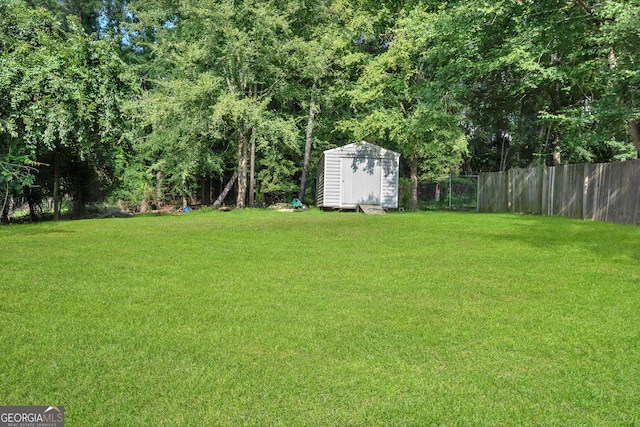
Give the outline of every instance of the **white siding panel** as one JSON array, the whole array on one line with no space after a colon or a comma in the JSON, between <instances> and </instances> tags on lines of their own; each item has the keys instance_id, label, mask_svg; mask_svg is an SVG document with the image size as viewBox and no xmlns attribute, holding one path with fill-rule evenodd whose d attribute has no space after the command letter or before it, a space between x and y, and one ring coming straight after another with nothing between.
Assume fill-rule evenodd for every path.
<instances>
[{"instance_id":1,"label":"white siding panel","mask_svg":"<svg viewBox=\"0 0 640 427\"><path fill-rule=\"evenodd\" d=\"M357 157L349 158L345 157L341 159L342 161L342 183L341 206L356 206L359 204L372 204L379 205L381 201L382 185L382 169L376 160L372 158Z\"/></svg>"},{"instance_id":2,"label":"white siding panel","mask_svg":"<svg viewBox=\"0 0 640 427\"><path fill-rule=\"evenodd\" d=\"M324 206L324 183L325 179L324 169L325 171L324 164L324 155L322 155L318 163L317 169L316 188L316 206L320 207Z\"/></svg>"},{"instance_id":3,"label":"white siding panel","mask_svg":"<svg viewBox=\"0 0 640 427\"><path fill-rule=\"evenodd\" d=\"M385 208L398 208L398 189L399 167L399 156L394 154L393 159L387 158L383 159L383 169L385 172L383 177L381 206Z\"/></svg>"},{"instance_id":4,"label":"white siding panel","mask_svg":"<svg viewBox=\"0 0 640 427\"><path fill-rule=\"evenodd\" d=\"M325 183L324 206L331 207L340 207L341 182L341 160L340 156L333 153L327 153L325 160Z\"/></svg>"},{"instance_id":5,"label":"white siding panel","mask_svg":"<svg viewBox=\"0 0 640 427\"><path fill-rule=\"evenodd\" d=\"M318 166L317 205L321 207L348 208L354 208L360 203L380 204L383 208L397 208L399 163L399 154L372 144L363 142L356 144L352 144L325 151L322 155ZM345 189L345 184L350 187Z\"/></svg>"}]
</instances>

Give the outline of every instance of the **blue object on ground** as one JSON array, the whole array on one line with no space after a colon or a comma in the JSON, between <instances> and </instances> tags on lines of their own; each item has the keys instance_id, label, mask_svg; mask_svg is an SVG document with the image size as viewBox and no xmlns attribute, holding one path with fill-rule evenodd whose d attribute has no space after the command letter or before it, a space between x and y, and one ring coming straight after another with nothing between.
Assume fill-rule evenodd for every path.
<instances>
[{"instance_id":1,"label":"blue object on ground","mask_svg":"<svg viewBox=\"0 0 640 427\"><path fill-rule=\"evenodd\" d=\"M300 208L302 207L302 203L298 198L294 198L290 204L291 207L294 208Z\"/></svg>"},{"instance_id":2,"label":"blue object on ground","mask_svg":"<svg viewBox=\"0 0 640 427\"><path fill-rule=\"evenodd\" d=\"M184 212L190 212L191 210L192 209L188 206L185 207L181 210Z\"/></svg>"}]
</instances>

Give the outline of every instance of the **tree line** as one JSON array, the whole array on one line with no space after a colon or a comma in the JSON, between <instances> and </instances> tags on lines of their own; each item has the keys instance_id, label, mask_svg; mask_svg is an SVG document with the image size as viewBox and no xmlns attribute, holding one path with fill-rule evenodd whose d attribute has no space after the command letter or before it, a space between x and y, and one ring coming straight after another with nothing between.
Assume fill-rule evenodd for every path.
<instances>
[{"instance_id":1,"label":"tree line","mask_svg":"<svg viewBox=\"0 0 640 427\"><path fill-rule=\"evenodd\" d=\"M402 179L411 190L411 208L417 208L417 182L460 171L466 174L530 165L617 161L636 158L640 149L640 79L637 54L640 43L640 0L515 0L511 1L321 0L0 0L0 199L3 221L9 221L11 199L20 197L27 201L34 220L43 199L54 200L54 218L59 218L62 198L73 201L73 216L83 217L91 204L117 200L138 211L173 203L212 203L231 188L237 208L295 196L312 203L316 161L323 150L362 139L402 153Z\"/></svg>"}]
</instances>

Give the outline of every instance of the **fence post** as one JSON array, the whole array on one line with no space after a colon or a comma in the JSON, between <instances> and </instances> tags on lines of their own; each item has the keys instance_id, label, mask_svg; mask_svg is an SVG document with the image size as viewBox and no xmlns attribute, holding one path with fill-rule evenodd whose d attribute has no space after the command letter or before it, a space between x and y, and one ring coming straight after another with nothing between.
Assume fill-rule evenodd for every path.
<instances>
[{"instance_id":1,"label":"fence post","mask_svg":"<svg viewBox=\"0 0 640 427\"><path fill-rule=\"evenodd\" d=\"M511 169L510 169L506 171L506 178L507 184L506 188L507 198L507 212L512 212L512 188L511 173Z\"/></svg>"},{"instance_id":2,"label":"fence post","mask_svg":"<svg viewBox=\"0 0 640 427\"><path fill-rule=\"evenodd\" d=\"M601 213L602 211L600 203L601 199L600 194L602 186L602 164L596 164L594 167L594 171L592 179L593 183L591 192L592 194L592 220L602 220L602 216Z\"/></svg>"},{"instance_id":3,"label":"fence post","mask_svg":"<svg viewBox=\"0 0 640 427\"><path fill-rule=\"evenodd\" d=\"M583 220L587 219L588 205L588 201L589 179L589 164L585 163L583 166L583 183L582 206L582 218Z\"/></svg>"},{"instance_id":4,"label":"fence post","mask_svg":"<svg viewBox=\"0 0 640 427\"><path fill-rule=\"evenodd\" d=\"M450 171L449 178L449 208L451 211L452 207L452 174Z\"/></svg>"},{"instance_id":5,"label":"fence post","mask_svg":"<svg viewBox=\"0 0 640 427\"><path fill-rule=\"evenodd\" d=\"M549 167L549 169L551 177L550 181L549 202L549 209L548 216L554 216L554 212L555 192L555 178L556 166L551 166L553 167Z\"/></svg>"},{"instance_id":6,"label":"fence post","mask_svg":"<svg viewBox=\"0 0 640 427\"><path fill-rule=\"evenodd\" d=\"M544 203L545 200L544 195L545 169L545 165L541 165L538 169L538 189L537 187L538 192L539 212L540 215L544 215L544 208L545 210Z\"/></svg>"},{"instance_id":7,"label":"fence post","mask_svg":"<svg viewBox=\"0 0 640 427\"><path fill-rule=\"evenodd\" d=\"M482 175L482 173L480 173L477 178L476 186L477 184L476 193L476 212L480 212L480 208L481 192L480 180Z\"/></svg>"}]
</instances>

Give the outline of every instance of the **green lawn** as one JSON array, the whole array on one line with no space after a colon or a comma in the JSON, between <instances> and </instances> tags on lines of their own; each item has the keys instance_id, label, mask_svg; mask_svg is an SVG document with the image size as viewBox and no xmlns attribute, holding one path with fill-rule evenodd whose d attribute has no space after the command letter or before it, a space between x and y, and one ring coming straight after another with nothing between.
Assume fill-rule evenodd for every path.
<instances>
[{"instance_id":1,"label":"green lawn","mask_svg":"<svg viewBox=\"0 0 640 427\"><path fill-rule=\"evenodd\" d=\"M527 216L422 212L373 216L351 213L245 211L193 212L179 216L154 216L0 227L0 405L64 405L68 426L232 425L287 426L398 425L640 425L640 227Z\"/></svg>"}]
</instances>

